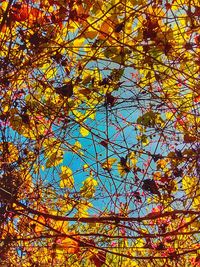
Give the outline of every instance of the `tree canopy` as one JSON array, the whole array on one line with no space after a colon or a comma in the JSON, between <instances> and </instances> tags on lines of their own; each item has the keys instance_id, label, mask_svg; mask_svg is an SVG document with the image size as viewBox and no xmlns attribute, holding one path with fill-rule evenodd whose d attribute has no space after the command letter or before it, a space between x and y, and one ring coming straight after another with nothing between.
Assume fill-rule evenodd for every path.
<instances>
[{"instance_id":1,"label":"tree canopy","mask_svg":"<svg viewBox=\"0 0 200 267\"><path fill-rule=\"evenodd\" d=\"M200 131L200 0L66 0L0 0L0 7L0 167L0 266L78 266L105 267L200 266Z\"/></svg>"}]
</instances>

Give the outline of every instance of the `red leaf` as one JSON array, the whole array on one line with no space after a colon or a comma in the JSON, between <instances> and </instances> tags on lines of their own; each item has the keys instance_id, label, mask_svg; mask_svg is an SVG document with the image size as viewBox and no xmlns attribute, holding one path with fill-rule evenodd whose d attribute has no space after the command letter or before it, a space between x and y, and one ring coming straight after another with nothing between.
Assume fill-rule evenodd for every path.
<instances>
[{"instance_id":1,"label":"red leaf","mask_svg":"<svg viewBox=\"0 0 200 267\"><path fill-rule=\"evenodd\" d=\"M198 96L194 98L194 102L196 103L200 102L200 95L198 95Z\"/></svg>"},{"instance_id":2,"label":"red leaf","mask_svg":"<svg viewBox=\"0 0 200 267\"><path fill-rule=\"evenodd\" d=\"M22 22L27 20L31 26L34 23L39 23L46 22L44 21L48 18L37 8L31 7L31 6L27 4L23 4L17 3L13 5L11 11L11 19L14 21Z\"/></svg>"},{"instance_id":3,"label":"red leaf","mask_svg":"<svg viewBox=\"0 0 200 267\"><path fill-rule=\"evenodd\" d=\"M100 144L105 147L107 148L108 146L108 141L106 140L104 140L99 143Z\"/></svg>"}]
</instances>

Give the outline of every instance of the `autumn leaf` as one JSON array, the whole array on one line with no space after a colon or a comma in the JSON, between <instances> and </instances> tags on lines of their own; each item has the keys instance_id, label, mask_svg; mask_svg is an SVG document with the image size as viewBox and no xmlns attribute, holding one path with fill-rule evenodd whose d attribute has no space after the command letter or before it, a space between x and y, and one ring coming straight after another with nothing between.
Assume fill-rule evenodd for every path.
<instances>
[{"instance_id":1,"label":"autumn leaf","mask_svg":"<svg viewBox=\"0 0 200 267\"><path fill-rule=\"evenodd\" d=\"M43 13L38 9L30 6L31 5L20 3L18 2L13 5L11 11L11 17L13 21L22 22L27 21L30 25L34 23L44 22L45 21L45 17Z\"/></svg>"},{"instance_id":2,"label":"autumn leaf","mask_svg":"<svg viewBox=\"0 0 200 267\"><path fill-rule=\"evenodd\" d=\"M119 162L117 167L118 169L118 171L120 175L120 176L124 177L123 176L130 172L131 168L129 163L127 162L128 158L128 156L124 157L126 158L122 157L120 158L120 162Z\"/></svg>"},{"instance_id":3,"label":"autumn leaf","mask_svg":"<svg viewBox=\"0 0 200 267\"><path fill-rule=\"evenodd\" d=\"M35 222L32 222L30 225L34 232L38 234L38 235L41 234L45 227L44 225L46 224L46 221L44 217L43 216L39 216L35 218Z\"/></svg>"},{"instance_id":4,"label":"autumn leaf","mask_svg":"<svg viewBox=\"0 0 200 267\"><path fill-rule=\"evenodd\" d=\"M79 244L77 236L75 239L77 240L75 240L72 238L70 238L70 234L68 232L69 237L63 237L59 238L56 242L56 249L57 253L61 253L63 252L69 254L74 254L79 252ZM72 232L71 234L73 234Z\"/></svg>"},{"instance_id":5,"label":"autumn leaf","mask_svg":"<svg viewBox=\"0 0 200 267\"><path fill-rule=\"evenodd\" d=\"M55 87L55 89L56 93L57 93L65 97L71 97L73 94L73 86L72 81L70 81L66 83L62 86L60 87Z\"/></svg>"},{"instance_id":6,"label":"autumn leaf","mask_svg":"<svg viewBox=\"0 0 200 267\"><path fill-rule=\"evenodd\" d=\"M98 183L92 176L88 176L90 177L87 177L83 183L83 186L82 186L80 191L82 196L86 198L92 198L94 196L96 189L96 185L97 187Z\"/></svg>"},{"instance_id":7,"label":"autumn leaf","mask_svg":"<svg viewBox=\"0 0 200 267\"><path fill-rule=\"evenodd\" d=\"M147 179L143 181L142 189L145 191L147 191L151 193L151 194L155 194L159 196L161 196L159 191L158 188L158 187L155 181L150 179Z\"/></svg>"},{"instance_id":8,"label":"autumn leaf","mask_svg":"<svg viewBox=\"0 0 200 267\"><path fill-rule=\"evenodd\" d=\"M80 128L80 132L83 137L84 137L88 136L90 132L89 131L86 127L82 126Z\"/></svg>"},{"instance_id":9,"label":"autumn leaf","mask_svg":"<svg viewBox=\"0 0 200 267\"><path fill-rule=\"evenodd\" d=\"M19 157L19 153L18 149L15 145L10 142L4 142L0 143L0 151L1 155L0 153L1 161L4 163L11 163L17 161Z\"/></svg>"},{"instance_id":10,"label":"autumn leaf","mask_svg":"<svg viewBox=\"0 0 200 267\"><path fill-rule=\"evenodd\" d=\"M194 208L198 209L200 205L200 188L198 182L198 178L194 176L184 176L182 179L182 186L184 190L188 197L189 197L193 198L192 205Z\"/></svg>"},{"instance_id":11,"label":"autumn leaf","mask_svg":"<svg viewBox=\"0 0 200 267\"><path fill-rule=\"evenodd\" d=\"M111 170L113 165L117 160L116 158L108 158L106 161L101 164L102 168L108 171L110 171Z\"/></svg>"},{"instance_id":12,"label":"autumn leaf","mask_svg":"<svg viewBox=\"0 0 200 267\"><path fill-rule=\"evenodd\" d=\"M189 134L185 134L184 137L184 142L187 143L191 143L195 142L197 138L195 137L197 136L193 136Z\"/></svg>"},{"instance_id":13,"label":"autumn leaf","mask_svg":"<svg viewBox=\"0 0 200 267\"><path fill-rule=\"evenodd\" d=\"M104 147L107 148L109 143L107 140L103 140L98 144L100 144Z\"/></svg>"},{"instance_id":14,"label":"autumn leaf","mask_svg":"<svg viewBox=\"0 0 200 267\"><path fill-rule=\"evenodd\" d=\"M116 97L115 97L110 93L106 93L106 97L105 104L112 107L114 106L117 100Z\"/></svg>"},{"instance_id":15,"label":"autumn leaf","mask_svg":"<svg viewBox=\"0 0 200 267\"><path fill-rule=\"evenodd\" d=\"M59 165L61 162L62 164L63 158L63 151L59 149L60 150L56 150L58 151L51 153L46 162L46 168L51 168L51 167Z\"/></svg>"},{"instance_id":16,"label":"autumn leaf","mask_svg":"<svg viewBox=\"0 0 200 267\"><path fill-rule=\"evenodd\" d=\"M0 60L0 193L1 265L26 267L39 265L44 266L132 266L196 266L199 261L199 217L200 200L199 177L200 167L199 128L200 124L199 107L199 94L200 90L199 75L200 65L199 0L154 1L140 0L105 1L101 0L76 0L70 1L58 0L0 1L0 35L1 39Z\"/></svg>"},{"instance_id":17,"label":"autumn leaf","mask_svg":"<svg viewBox=\"0 0 200 267\"><path fill-rule=\"evenodd\" d=\"M73 188L74 184L74 180L72 171L69 167L65 166L61 166L61 170L60 177L61 181L60 182L60 187L63 188L67 187L68 188Z\"/></svg>"}]
</instances>

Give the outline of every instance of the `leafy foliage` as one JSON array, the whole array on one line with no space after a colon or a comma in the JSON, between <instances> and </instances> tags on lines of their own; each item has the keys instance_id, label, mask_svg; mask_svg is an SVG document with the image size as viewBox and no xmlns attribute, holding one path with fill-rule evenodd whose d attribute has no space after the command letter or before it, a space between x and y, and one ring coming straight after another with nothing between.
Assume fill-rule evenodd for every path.
<instances>
[{"instance_id":1,"label":"leafy foliage","mask_svg":"<svg viewBox=\"0 0 200 267\"><path fill-rule=\"evenodd\" d=\"M0 262L2 266L89 266L93 267L116 266L200 266L199 228L200 188L199 176L200 170L200 138L199 134L200 120L200 85L199 81L200 59L200 5L199 0L148 1L144 0L113 0L106 2L102 0L28 0L2 0L0 4L0 137L0 231L1 235Z\"/></svg>"}]
</instances>

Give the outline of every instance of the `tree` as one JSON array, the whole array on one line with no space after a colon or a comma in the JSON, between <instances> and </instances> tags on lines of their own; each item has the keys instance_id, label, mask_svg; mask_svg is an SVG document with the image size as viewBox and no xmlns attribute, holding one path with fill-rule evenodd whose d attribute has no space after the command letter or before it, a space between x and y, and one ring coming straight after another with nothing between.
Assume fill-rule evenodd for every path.
<instances>
[{"instance_id":1,"label":"tree","mask_svg":"<svg viewBox=\"0 0 200 267\"><path fill-rule=\"evenodd\" d=\"M200 188L199 179L200 167L199 104L200 98L199 65L200 41L199 26L200 6L198 0L149 1L145 0L114 0L107 2L100 0L68 0L36 0L18 1L0 1L1 20L0 25L1 49L0 54L0 131L1 135L0 152L0 211L0 229L1 233L0 260L2 266L146 266L200 266L199 226Z\"/></svg>"}]
</instances>

